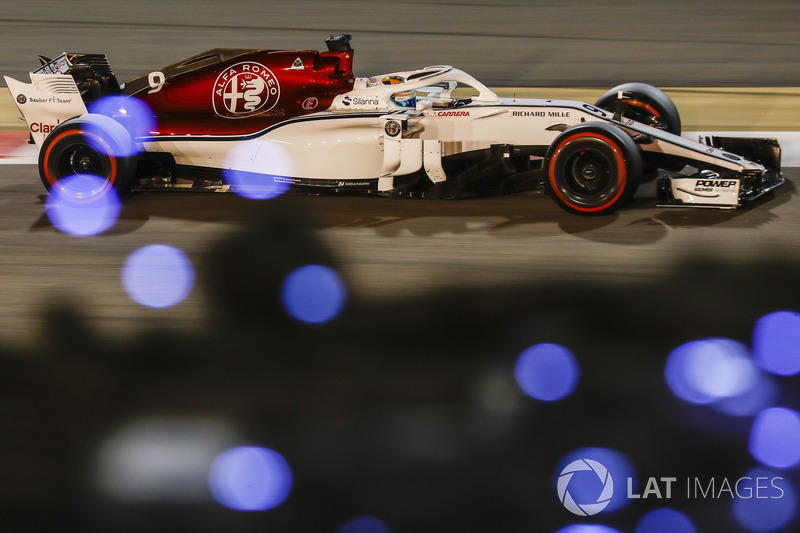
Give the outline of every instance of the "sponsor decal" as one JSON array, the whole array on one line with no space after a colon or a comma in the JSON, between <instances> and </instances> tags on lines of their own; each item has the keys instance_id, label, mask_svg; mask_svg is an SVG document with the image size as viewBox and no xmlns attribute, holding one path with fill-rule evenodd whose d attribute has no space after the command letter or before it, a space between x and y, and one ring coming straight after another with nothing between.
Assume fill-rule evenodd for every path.
<instances>
[{"instance_id":1,"label":"sponsor decal","mask_svg":"<svg viewBox=\"0 0 800 533\"><path fill-rule=\"evenodd\" d=\"M378 98L372 98L354 97L346 96L342 99L345 106L355 105L356 106L379 106L380 104Z\"/></svg>"},{"instance_id":2,"label":"sponsor decal","mask_svg":"<svg viewBox=\"0 0 800 533\"><path fill-rule=\"evenodd\" d=\"M41 98L36 98L32 97L26 100L32 103L55 104L69 104L74 100L71 98L62 98L54 96L53 97ZM25 103L25 97L21 94L23 101L21 102L19 96L17 99L18 103Z\"/></svg>"},{"instance_id":3,"label":"sponsor decal","mask_svg":"<svg viewBox=\"0 0 800 533\"><path fill-rule=\"evenodd\" d=\"M373 184L372 183L364 181L338 181L337 184L338 187L355 186L370 186Z\"/></svg>"},{"instance_id":4,"label":"sponsor decal","mask_svg":"<svg viewBox=\"0 0 800 533\"><path fill-rule=\"evenodd\" d=\"M230 66L220 73L214 84L212 99L215 113L224 118L243 118L265 113L275 107L280 97L280 86L278 80L270 70L262 64L251 61L246 61Z\"/></svg>"},{"instance_id":5,"label":"sponsor decal","mask_svg":"<svg viewBox=\"0 0 800 533\"><path fill-rule=\"evenodd\" d=\"M47 124L39 122L35 122L30 125L30 131L33 133L42 133L49 134L61 123L58 119L55 125L51 124Z\"/></svg>"},{"instance_id":6,"label":"sponsor decal","mask_svg":"<svg viewBox=\"0 0 800 533\"><path fill-rule=\"evenodd\" d=\"M22 94L19 94L16 99L16 101L20 104L25 104L27 100L26 96Z\"/></svg>"},{"instance_id":7,"label":"sponsor decal","mask_svg":"<svg viewBox=\"0 0 800 533\"><path fill-rule=\"evenodd\" d=\"M540 117L563 118L568 118L571 116L571 112L567 111L513 111L512 114L513 117Z\"/></svg>"},{"instance_id":8,"label":"sponsor decal","mask_svg":"<svg viewBox=\"0 0 800 533\"><path fill-rule=\"evenodd\" d=\"M733 180L697 180L695 184L694 192L715 192L719 189L734 188L737 186L737 181Z\"/></svg>"},{"instance_id":9,"label":"sponsor decal","mask_svg":"<svg viewBox=\"0 0 800 533\"><path fill-rule=\"evenodd\" d=\"M315 97L310 97L305 99L302 103L302 108L305 110L309 111L315 109L319 104L319 100Z\"/></svg>"},{"instance_id":10,"label":"sponsor decal","mask_svg":"<svg viewBox=\"0 0 800 533\"><path fill-rule=\"evenodd\" d=\"M305 68L302 61L300 57L297 57L290 68L292 70L304 70Z\"/></svg>"},{"instance_id":11,"label":"sponsor decal","mask_svg":"<svg viewBox=\"0 0 800 533\"><path fill-rule=\"evenodd\" d=\"M402 128L400 123L394 120L388 120L385 125L385 131L387 135L391 137L395 137L400 134Z\"/></svg>"},{"instance_id":12,"label":"sponsor decal","mask_svg":"<svg viewBox=\"0 0 800 533\"><path fill-rule=\"evenodd\" d=\"M436 116L443 117L465 117L463 116L470 117L470 112L468 111L439 111Z\"/></svg>"},{"instance_id":13,"label":"sponsor decal","mask_svg":"<svg viewBox=\"0 0 800 533\"><path fill-rule=\"evenodd\" d=\"M737 184L737 180L697 180L695 186L711 187L726 188L734 188Z\"/></svg>"}]
</instances>

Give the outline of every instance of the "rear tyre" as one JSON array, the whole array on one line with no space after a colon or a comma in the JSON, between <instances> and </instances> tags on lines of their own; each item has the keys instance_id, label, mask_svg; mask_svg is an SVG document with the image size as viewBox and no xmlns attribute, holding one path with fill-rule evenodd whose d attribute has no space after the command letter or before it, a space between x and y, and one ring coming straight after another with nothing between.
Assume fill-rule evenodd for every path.
<instances>
[{"instance_id":1,"label":"rear tyre","mask_svg":"<svg viewBox=\"0 0 800 533\"><path fill-rule=\"evenodd\" d=\"M103 179L102 185L93 189L89 198L82 194L84 200L102 196L113 188L120 194L130 191L136 173L138 152L129 132L115 120L102 115L87 114L68 120L61 124L45 139L39 154L39 169L42 182L48 191L54 190L71 194L63 188L66 178L77 175L92 175Z\"/></svg>"},{"instance_id":2,"label":"rear tyre","mask_svg":"<svg viewBox=\"0 0 800 533\"><path fill-rule=\"evenodd\" d=\"M586 122L567 129L551 144L545 159L545 168L547 172L548 188L557 203L568 211L584 215L599 215L613 212L628 203L637 189L642 173L641 154L631 137L617 127L602 122Z\"/></svg>"},{"instance_id":3,"label":"rear tyre","mask_svg":"<svg viewBox=\"0 0 800 533\"><path fill-rule=\"evenodd\" d=\"M594 106L615 113L620 91L629 93L630 98L624 100L627 107L622 116L668 132L677 135L681 134L681 119L677 108L670 98L661 90L653 86L641 83L627 83L613 88L598 99Z\"/></svg>"}]
</instances>

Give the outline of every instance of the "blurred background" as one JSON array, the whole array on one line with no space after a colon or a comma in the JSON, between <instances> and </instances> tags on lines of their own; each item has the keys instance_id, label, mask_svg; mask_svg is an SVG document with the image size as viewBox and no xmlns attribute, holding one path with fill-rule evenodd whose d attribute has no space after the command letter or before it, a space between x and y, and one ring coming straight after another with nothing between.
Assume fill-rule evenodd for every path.
<instances>
[{"instance_id":1,"label":"blurred background","mask_svg":"<svg viewBox=\"0 0 800 533\"><path fill-rule=\"evenodd\" d=\"M1 166L0 279L4 340L0 345L0 528L4 531L197 531L383 533L429 531L608 533L791 531L797 527L800 450L800 311L798 211L792 184L756 205L734 213L660 210L644 199L620 214L592 220L563 213L546 198L484 199L441 203L372 198L279 198L261 201L218 195L136 195L117 207L111 226L86 235L49 219L35 167ZM795 87L800 84L799 3L783 2L447 2L170 2L75 1L10 2L0 16L0 73L24 79L37 57L71 51L106 53L121 81L214 47L322 49L329 33L352 33L358 76L445 62L460 67L493 87L606 87L627 81L686 87ZM600 515L578 517L562 506L558 482L566 465L585 458L604 464L614 479L614 496ZM577 504L595 504L606 485L594 472L580 471L567 484ZM652 476L679 478L671 497L626 499L628 478L639 496ZM759 498L723 488L743 478L770 480Z\"/></svg>"},{"instance_id":2,"label":"blurred background","mask_svg":"<svg viewBox=\"0 0 800 533\"><path fill-rule=\"evenodd\" d=\"M214 47L281 49L320 49L325 36L341 31L354 35L356 75L369 75L436 64L453 64L491 86L614 86L627 79L665 86L798 86L800 78L797 67L800 55L796 24L800 7L792 0L757 2L742 0L700 2L677 0L668 3L646 0L638 2L565 0L560 2L511 0L488 4L479 0L422 1L346 0L335 2L297 0L291 3L257 0L233 0L218 4L193 0L158 1L86 0L80 2L45 0L27 2L7 0L0 20L1 72L18 77L25 76L39 53L52 58L62 52L89 51L107 54L121 82Z\"/></svg>"}]
</instances>

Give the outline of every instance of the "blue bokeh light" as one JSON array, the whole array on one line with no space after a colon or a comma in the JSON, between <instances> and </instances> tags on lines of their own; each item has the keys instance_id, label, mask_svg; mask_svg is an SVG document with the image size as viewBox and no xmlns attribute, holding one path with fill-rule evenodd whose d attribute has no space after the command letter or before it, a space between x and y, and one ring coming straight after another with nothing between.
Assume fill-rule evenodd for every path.
<instances>
[{"instance_id":1,"label":"blue bokeh light","mask_svg":"<svg viewBox=\"0 0 800 533\"><path fill-rule=\"evenodd\" d=\"M635 486L636 473L630 460L623 454L612 449L597 447L587 447L574 450L561 458L557 465L554 487L558 486L558 479L565 467L576 461L588 459L599 463L606 468L611 477L614 484L614 490L613 495L602 513L614 512L628 505L630 501L627 497L627 479L632 478ZM605 488L595 472L591 471L575 472L569 482L567 489L571 498L579 505L595 504Z\"/></svg>"},{"instance_id":2,"label":"blue bokeh light","mask_svg":"<svg viewBox=\"0 0 800 533\"><path fill-rule=\"evenodd\" d=\"M113 227L117 220L121 211L121 203L118 195L108 181L98 176L83 174L78 174L61 179L51 188L45 204L46 213L52 224L61 231L72 235L83 236L97 235L104 232Z\"/></svg>"},{"instance_id":3,"label":"blue bokeh light","mask_svg":"<svg viewBox=\"0 0 800 533\"><path fill-rule=\"evenodd\" d=\"M790 481L781 475L762 468L755 468L748 471L744 477L751 480L750 490L746 497L736 497L733 503L732 512L735 519L740 526L750 531L758 533L766 533L780 530L789 524L795 516L798 506L798 498L796 489Z\"/></svg>"},{"instance_id":4,"label":"blue bokeh light","mask_svg":"<svg viewBox=\"0 0 800 533\"><path fill-rule=\"evenodd\" d=\"M607 526L595 524L575 524L563 528L557 531L557 533L621 533L617 530Z\"/></svg>"},{"instance_id":5,"label":"blue bokeh light","mask_svg":"<svg viewBox=\"0 0 800 533\"><path fill-rule=\"evenodd\" d=\"M795 466L800 462L800 414L793 410L781 407L773 407L763 410L756 416L751 429L749 441L749 449L753 457L761 463L776 468L787 468Z\"/></svg>"},{"instance_id":6,"label":"blue bokeh light","mask_svg":"<svg viewBox=\"0 0 800 533\"><path fill-rule=\"evenodd\" d=\"M114 119L127 129L135 137L147 136L158 131L158 124L153 112L145 102L135 97L119 95L109 95L92 102L88 107L89 113L103 115ZM115 154L122 156L136 155L132 154Z\"/></svg>"},{"instance_id":7,"label":"blue bokeh light","mask_svg":"<svg viewBox=\"0 0 800 533\"><path fill-rule=\"evenodd\" d=\"M747 394L758 383L758 370L749 357L746 347L740 343L726 339L708 339L688 342L678 347L669 354L665 367L665 378L672 391L681 398L689 402L699 404L707 404L723 399Z\"/></svg>"},{"instance_id":8,"label":"blue bokeh light","mask_svg":"<svg viewBox=\"0 0 800 533\"><path fill-rule=\"evenodd\" d=\"M757 364L766 370L775 374L786 376L800 374L800 314L789 311L779 311L764 316L756 322L753 337L753 354Z\"/></svg>"},{"instance_id":9,"label":"blue bokeh light","mask_svg":"<svg viewBox=\"0 0 800 533\"><path fill-rule=\"evenodd\" d=\"M744 393L719 400L712 405L714 409L722 413L733 416L754 416L760 411L774 404L780 396L780 387L775 381L773 377L763 371L759 371L757 379L753 387Z\"/></svg>"},{"instance_id":10,"label":"blue bokeh light","mask_svg":"<svg viewBox=\"0 0 800 533\"><path fill-rule=\"evenodd\" d=\"M208 479L209 487L215 499L221 504L232 509L242 511L264 511L278 506L287 499L292 488L293 478L290 467L284 457L276 451L264 447L245 446L234 448L220 454L212 463Z\"/></svg>"},{"instance_id":11,"label":"blue bokeh light","mask_svg":"<svg viewBox=\"0 0 800 533\"><path fill-rule=\"evenodd\" d=\"M337 531L337 533L391 533L391 530L386 523L379 519L371 516L359 516L343 524Z\"/></svg>"},{"instance_id":12,"label":"blue bokeh light","mask_svg":"<svg viewBox=\"0 0 800 533\"><path fill-rule=\"evenodd\" d=\"M291 272L284 282L282 290L282 300L285 307L291 316L306 323L317 324L327 322L338 316L344 305L346 298L346 288L338 274L330 268L320 265L306 265Z\"/></svg>"},{"instance_id":13,"label":"blue bokeh light","mask_svg":"<svg viewBox=\"0 0 800 533\"><path fill-rule=\"evenodd\" d=\"M123 285L131 299L144 306L156 308L162 308L174 305L184 300L190 293L194 284L195 274L191 263L185 253L178 249L167 245L156 244L146 246L135 251L128 256L123 267L121 277Z\"/></svg>"},{"instance_id":14,"label":"blue bokeh light","mask_svg":"<svg viewBox=\"0 0 800 533\"><path fill-rule=\"evenodd\" d=\"M243 197L255 200L269 200L284 194L290 187L290 183L288 179L264 174L231 170L223 170L225 182L231 186L231 190Z\"/></svg>"},{"instance_id":15,"label":"blue bokeh light","mask_svg":"<svg viewBox=\"0 0 800 533\"><path fill-rule=\"evenodd\" d=\"M696 533L696 528L690 519L683 512L668 508L661 508L650 512L641 519L635 528L634 533Z\"/></svg>"},{"instance_id":16,"label":"blue bokeh light","mask_svg":"<svg viewBox=\"0 0 800 533\"><path fill-rule=\"evenodd\" d=\"M570 350L557 344L543 343L531 347L522 352L518 358L514 371L515 378L519 386L524 393L536 399L544 401L554 401L562 399L572 393L578 384L580 373L580 368L576 359Z\"/></svg>"}]
</instances>

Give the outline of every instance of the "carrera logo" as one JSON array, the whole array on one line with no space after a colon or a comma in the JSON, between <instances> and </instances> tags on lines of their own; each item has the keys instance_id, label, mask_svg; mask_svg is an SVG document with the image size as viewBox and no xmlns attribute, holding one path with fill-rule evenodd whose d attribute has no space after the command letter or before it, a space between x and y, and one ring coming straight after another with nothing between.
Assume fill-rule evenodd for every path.
<instances>
[{"instance_id":1,"label":"carrera logo","mask_svg":"<svg viewBox=\"0 0 800 533\"><path fill-rule=\"evenodd\" d=\"M697 180L694 187L719 188L732 188L736 187L737 183L736 181L724 180Z\"/></svg>"},{"instance_id":2,"label":"carrera logo","mask_svg":"<svg viewBox=\"0 0 800 533\"><path fill-rule=\"evenodd\" d=\"M438 117L465 117L463 116L469 117L471 112L467 111L440 111L436 113Z\"/></svg>"},{"instance_id":3,"label":"carrera logo","mask_svg":"<svg viewBox=\"0 0 800 533\"><path fill-rule=\"evenodd\" d=\"M220 74L214 83L213 96L213 108L217 115L226 118L243 118L264 113L272 109L277 103L280 97L280 86L277 79L271 71L262 64L250 61L246 61L229 67Z\"/></svg>"}]
</instances>

